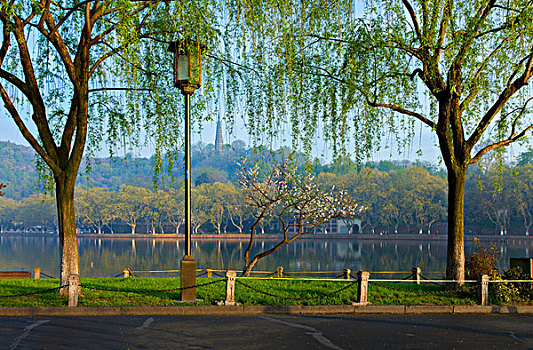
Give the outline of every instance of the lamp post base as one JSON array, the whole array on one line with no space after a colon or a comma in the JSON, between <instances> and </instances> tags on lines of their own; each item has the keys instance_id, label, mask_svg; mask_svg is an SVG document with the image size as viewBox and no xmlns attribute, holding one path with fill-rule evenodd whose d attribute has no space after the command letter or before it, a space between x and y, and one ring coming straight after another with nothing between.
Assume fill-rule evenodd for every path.
<instances>
[{"instance_id":1,"label":"lamp post base","mask_svg":"<svg viewBox=\"0 0 533 350\"><path fill-rule=\"evenodd\" d=\"M181 291L181 302L196 302L196 262L191 255L185 255L181 262L181 288L186 288Z\"/></svg>"}]
</instances>

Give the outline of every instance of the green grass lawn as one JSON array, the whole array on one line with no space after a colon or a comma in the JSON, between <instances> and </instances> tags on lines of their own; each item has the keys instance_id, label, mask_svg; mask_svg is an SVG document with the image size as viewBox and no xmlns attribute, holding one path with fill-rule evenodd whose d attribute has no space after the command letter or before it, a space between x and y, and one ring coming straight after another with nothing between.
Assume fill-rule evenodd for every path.
<instances>
[{"instance_id":1,"label":"green grass lawn","mask_svg":"<svg viewBox=\"0 0 533 350\"><path fill-rule=\"evenodd\" d=\"M267 280L249 279L238 279L235 290L235 301L245 305L336 305L349 304L356 300L357 284L352 281L328 281L272 278ZM79 306L159 306L180 305L180 278L164 278L133 277L129 278L81 278L83 296L79 298ZM422 305L427 304L440 305L475 304L474 296L467 292L451 294L444 293L443 286L390 283L375 283L369 282L368 302L379 305L403 304ZM59 279L20 279L18 280L0 280L0 307L51 306L66 306L68 298L59 296L57 289L45 291L59 286ZM212 305L217 301L225 299L225 281L221 278L197 278L197 298L201 300L198 305ZM41 294L12 297L5 297L10 295L29 293L46 291ZM204 286L200 285L215 281L219 282Z\"/></svg>"}]
</instances>

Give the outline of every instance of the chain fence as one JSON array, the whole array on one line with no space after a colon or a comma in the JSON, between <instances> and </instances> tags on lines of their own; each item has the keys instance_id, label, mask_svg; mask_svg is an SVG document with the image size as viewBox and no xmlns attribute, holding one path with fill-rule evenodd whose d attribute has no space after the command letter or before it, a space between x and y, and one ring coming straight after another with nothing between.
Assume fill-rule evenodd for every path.
<instances>
[{"instance_id":1,"label":"chain fence","mask_svg":"<svg viewBox=\"0 0 533 350\"><path fill-rule=\"evenodd\" d=\"M319 277L305 277L301 275L323 275L328 274L332 275L342 271L297 271L288 273L279 269L275 271L254 271L253 273L261 276L247 277L235 277L235 283L255 292L264 295L283 300L300 301L308 301L329 298L353 287L359 283L359 278L356 274L352 274L350 270L346 269L339 274L329 278ZM476 280L464 280L460 281L450 280L437 280L426 277L414 269L410 271L375 271L370 274L393 274L408 273L408 275L400 279L368 279L368 287L374 286L403 293L410 293L418 295L434 295L464 297L468 296L469 291L454 289L437 289L433 290L409 288L398 288L397 283L422 283L442 287L446 284L453 283L481 283ZM307 281L326 282L339 282L344 281L347 285L327 293L322 293L309 296L288 296L265 290L245 280ZM156 290L142 289L117 289L91 284L80 284L81 288L100 291L120 293L152 294L176 292L194 288L200 288L229 281L227 276L222 273L228 270L198 269L196 277L213 276L214 280L189 286ZM64 285L57 287L24 293L0 295L0 298L8 298L21 297L44 294L56 291L69 286ZM151 270L143 271L134 271L124 268L124 272L113 277L125 276L128 271L130 276L135 277L134 273L169 273L180 272L180 270L173 270L155 271ZM533 280L522 279L524 280L490 280L489 283L533 283ZM50 278L57 278L41 272L41 275ZM470 293L474 289L470 288Z\"/></svg>"},{"instance_id":2,"label":"chain fence","mask_svg":"<svg viewBox=\"0 0 533 350\"><path fill-rule=\"evenodd\" d=\"M0 299L7 298L18 297L22 297L27 296L44 294L59 290L63 288L68 287L68 285L64 285L62 286L56 287L38 291L23 293L16 294L0 295Z\"/></svg>"},{"instance_id":3,"label":"chain fence","mask_svg":"<svg viewBox=\"0 0 533 350\"><path fill-rule=\"evenodd\" d=\"M420 275L420 276L423 280L428 281L430 281L430 279L421 274ZM427 282L432 284L435 285L442 285L437 282Z\"/></svg>"},{"instance_id":4,"label":"chain fence","mask_svg":"<svg viewBox=\"0 0 533 350\"><path fill-rule=\"evenodd\" d=\"M352 287L358 283L357 281L351 283L341 288L326 294L313 296L309 297L294 297L284 296L264 291L260 289L243 282L241 278L237 278L236 283L241 285L245 287L258 293L276 298L287 300L298 301L305 301L316 300L326 298L341 292Z\"/></svg>"},{"instance_id":5,"label":"chain fence","mask_svg":"<svg viewBox=\"0 0 533 350\"><path fill-rule=\"evenodd\" d=\"M404 293L411 293L421 295L440 295L455 296L459 297L464 295L464 292L453 290L454 289L448 290L428 291L420 290L416 290L397 288L393 286L387 285L374 281L370 281L369 286L378 286L386 289Z\"/></svg>"},{"instance_id":6,"label":"chain fence","mask_svg":"<svg viewBox=\"0 0 533 350\"><path fill-rule=\"evenodd\" d=\"M157 290L141 290L119 289L112 289L98 286L94 286L83 284L80 287L94 290L111 292L130 293L144 294L145 293L163 293L181 291L188 289L205 287L206 286L216 284L221 282L225 282L226 278L222 279L219 279L205 283L197 284L190 286L180 287L167 289Z\"/></svg>"},{"instance_id":7,"label":"chain fence","mask_svg":"<svg viewBox=\"0 0 533 350\"><path fill-rule=\"evenodd\" d=\"M269 277L277 275L277 271L273 271L275 272L268 273L263 276L264 277Z\"/></svg>"}]
</instances>

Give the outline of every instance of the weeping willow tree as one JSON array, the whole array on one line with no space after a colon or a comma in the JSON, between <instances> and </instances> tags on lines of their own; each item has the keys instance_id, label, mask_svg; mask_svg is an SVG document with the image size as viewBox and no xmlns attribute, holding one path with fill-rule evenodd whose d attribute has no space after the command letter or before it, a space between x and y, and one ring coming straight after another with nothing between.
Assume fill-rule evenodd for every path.
<instances>
[{"instance_id":1,"label":"weeping willow tree","mask_svg":"<svg viewBox=\"0 0 533 350\"><path fill-rule=\"evenodd\" d=\"M251 1L233 3L234 25L241 28L241 36L236 36L240 49L234 53L242 66L248 68L242 90L246 120L258 139L278 136L289 129L294 145L309 151L318 134L329 142L335 156L341 158L352 152L356 159L361 159L382 145L385 137L392 137L400 149L413 144L421 128L426 127L437 136L442 158L448 172L448 224L447 279L464 280L464 188L467 169L489 152L503 154L504 146L525 141L532 128L532 110L533 90L527 85L533 72L533 0L426 0L310 1Z\"/></svg>"},{"instance_id":2,"label":"weeping willow tree","mask_svg":"<svg viewBox=\"0 0 533 350\"><path fill-rule=\"evenodd\" d=\"M464 189L467 169L490 151L502 152L504 146L525 140L526 133L533 128L530 103L533 99L533 90L527 85L533 73L533 1L425 1L411 2L404 0L393 4L372 3L364 28L357 36L359 43L347 45L357 52L364 51L365 55L351 57L347 67L354 70L352 81L369 107L380 108L420 122L436 134L442 157L448 173L448 222L447 279L464 280ZM356 73L362 69L372 70L372 74L360 75ZM426 101L427 108L417 107ZM419 97L422 90L425 97Z\"/></svg>"},{"instance_id":3,"label":"weeping willow tree","mask_svg":"<svg viewBox=\"0 0 533 350\"><path fill-rule=\"evenodd\" d=\"M65 285L69 275L80 273L74 210L74 186L83 155L99 149L104 140L112 156L118 148L134 149L148 141L155 149L155 173L162 171L164 157L170 170L174 161L181 153L176 146L182 142L183 110L181 95L172 87L171 56L167 51L168 44L174 40L188 39L209 47L203 65L203 84L193 100L194 122L200 124L219 108L226 108L225 118L232 130L236 115L245 115L245 122L256 143L270 143L287 129L287 117L293 123L292 134L296 146L301 135L311 136L316 128L298 127L299 119L292 113L296 105L299 112L308 107L299 84L294 84L293 52L285 53L294 37L290 24L293 20L293 4L205 0L192 1L146 0L59 0L0 0L0 20L2 28L2 40L0 50L0 94L5 107L3 111L15 122L26 141L34 148L40 159L38 166L50 183L56 197L61 258L61 284ZM318 3L316 25L332 21L333 17L322 11L322 6L333 7L326 2ZM281 24L275 31L270 31L274 20ZM301 11L315 11L307 3ZM309 150L311 143L304 143Z\"/></svg>"},{"instance_id":4,"label":"weeping willow tree","mask_svg":"<svg viewBox=\"0 0 533 350\"><path fill-rule=\"evenodd\" d=\"M74 186L86 145L98 147L101 140L107 140L112 152L120 144L137 145L142 143L142 134L152 141L159 156L173 151L180 138L181 116L176 105L179 94L172 86L171 58L166 51L170 41L182 38L188 38L209 44L214 33L210 26L213 4L207 0L183 3L174 1L138 1L116 0L61 1L1 0L0 5L0 19L3 33L0 51L0 93L7 113L13 120L28 143L33 147L45 166L49 169L56 197L61 257L61 285L65 285L68 275L80 273L74 210ZM197 103L196 108L201 109L203 104Z\"/></svg>"}]
</instances>

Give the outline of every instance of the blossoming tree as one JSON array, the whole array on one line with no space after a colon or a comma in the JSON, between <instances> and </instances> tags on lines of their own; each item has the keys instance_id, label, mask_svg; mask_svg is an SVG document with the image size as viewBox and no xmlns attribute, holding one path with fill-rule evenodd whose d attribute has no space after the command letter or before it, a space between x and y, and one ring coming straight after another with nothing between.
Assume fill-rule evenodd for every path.
<instances>
[{"instance_id":1,"label":"blossoming tree","mask_svg":"<svg viewBox=\"0 0 533 350\"><path fill-rule=\"evenodd\" d=\"M244 254L245 266L242 274L247 277L254 266L259 260L272 254L284 246L293 242L302 236L310 234L320 225L332 219L356 217L364 208L343 190L337 190L333 187L328 191L321 189L318 183L312 175L297 172L295 167L289 160L282 163L275 163L270 171L266 175L262 175L258 166L248 167L243 163L240 172L241 178L240 182L244 190L247 203L253 213L254 221L251 227L249 242ZM259 224L269 219L275 221L279 224L281 237L274 245L256 254L250 259L250 255L256 236L256 230Z\"/></svg>"}]
</instances>

